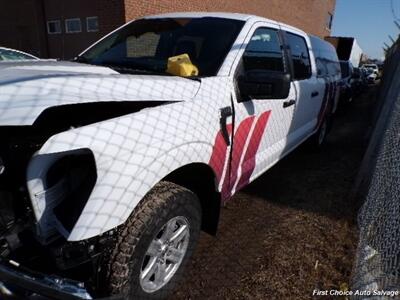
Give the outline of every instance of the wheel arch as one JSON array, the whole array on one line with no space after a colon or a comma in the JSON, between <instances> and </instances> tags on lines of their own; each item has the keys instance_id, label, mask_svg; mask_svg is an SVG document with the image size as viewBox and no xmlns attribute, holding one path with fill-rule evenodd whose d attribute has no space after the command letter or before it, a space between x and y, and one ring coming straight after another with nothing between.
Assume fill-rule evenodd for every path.
<instances>
[{"instance_id":1,"label":"wheel arch","mask_svg":"<svg viewBox=\"0 0 400 300\"><path fill-rule=\"evenodd\" d=\"M220 213L221 201L221 197L216 185L216 177L212 168L208 165L204 163L190 163L192 164L185 165L173 171L162 179L164 181L168 181L182 186L194 192L199 198L202 210L202 225L201 229L205 232L215 236L217 231Z\"/></svg>"}]
</instances>

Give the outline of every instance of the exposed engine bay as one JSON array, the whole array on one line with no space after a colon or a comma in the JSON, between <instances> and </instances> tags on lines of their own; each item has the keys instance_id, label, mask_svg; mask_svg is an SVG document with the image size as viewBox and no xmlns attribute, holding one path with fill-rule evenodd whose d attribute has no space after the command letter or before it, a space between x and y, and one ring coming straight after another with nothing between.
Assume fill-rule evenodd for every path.
<instances>
[{"instance_id":1,"label":"exposed engine bay","mask_svg":"<svg viewBox=\"0 0 400 300\"><path fill-rule=\"evenodd\" d=\"M31 126L0 126L0 135L2 139L0 146L0 261L5 262L11 262L38 272L70 278L80 281L84 281L90 278L90 282L85 282L90 288L98 285L98 279L94 275L107 245L112 242L114 232L111 231L91 239L77 242L68 242L61 230L55 230L56 227L69 229L73 227L85 204L97 179L96 164L93 155L89 149L82 149L56 155L51 167L40 171L47 172L45 184L47 196L54 197L54 205L45 208L39 220L35 214L27 187L27 169L33 156L52 135L75 128L138 111L144 108L164 104L160 101L148 102L111 102L89 103L53 107L44 111ZM44 228L54 228L45 232ZM54 226L56 221L60 226Z\"/></svg>"}]
</instances>

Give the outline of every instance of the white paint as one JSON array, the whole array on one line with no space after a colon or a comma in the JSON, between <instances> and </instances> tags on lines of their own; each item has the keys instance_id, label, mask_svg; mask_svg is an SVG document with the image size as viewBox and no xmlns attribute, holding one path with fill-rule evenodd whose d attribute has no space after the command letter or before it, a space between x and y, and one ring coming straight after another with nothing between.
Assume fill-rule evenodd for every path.
<instances>
[{"instance_id":1,"label":"white paint","mask_svg":"<svg viewBox=\"0 0 400 300\"><path fill-rule=\"evenodd\" d=\"M108 231L125 222L135 207L148 191L164 177L180 167L193 163L209 163L216 135L220 129L220 109L231 105L232 94L235 111L235 128L244 119L253 115L257 117L266 111L272 111L256 157L256 166L251 177L251 181L264 172L314 132L321 99L311 99L310 94L317 88L323 96L322 84L316 80L314 57L310 54L312 62L312 77L304 82L292 82L288 99L273 99L254 100L243 103L236 102L235 80L234 76L245 48L253 32L259 27L267 27L295 32L304 37L309 45L308 35L298 29L270 20L249 15L214 13L179 13L160 15L164 17L196 17L209 16L238 19L246 22L216 77L202 78L201 82L172 76L128 75L119 74L111 69L69 62L57 62L17 63L0 66L0 125L30 125L47 108L59 105L104 101L176 101L176 103L144 109L138 112L62 132L49 138L42 147L33 157L27 171L27 181L32 204L41 234L45 236L50 233L53 226L70 241L83 240ZM53 219L51 208L63 197L56 197L44 187L43 181L49 168L56 159L69 151L83 148L90 149L95 157L98 179L85 207L71 232L66 231L58 221ZM227 156L223 163L222 178L229 176ZM294 98L296 105L283 109L283 102ZM218 189L222 190L222 182L218 182ZM239 177L232 188L236 188ZM242 170L238 168L238 177ZM230 146L226 152L230 154ZM62 185L56 187L62 189Z\"/></svg>"}]
</instances>

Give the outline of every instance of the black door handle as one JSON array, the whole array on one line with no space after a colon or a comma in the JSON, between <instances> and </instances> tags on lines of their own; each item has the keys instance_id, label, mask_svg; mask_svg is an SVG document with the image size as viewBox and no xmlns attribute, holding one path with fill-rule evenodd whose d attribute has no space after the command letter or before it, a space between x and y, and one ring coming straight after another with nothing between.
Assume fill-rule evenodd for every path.
<instances>
[{"instance_id":1,"label":"black door handle","mask_svg":"<svg viewBox=\"0 0 400 300\"><path fill-rule=\"evenodd\" d=\"M292 100L287 101L283 102L283 108L286 108L295 104L296 102L296 101L292 99Z\"/></svg>"},{"instance_id":2,"label":"black door handle","mask_svg":"<svg viewBox=\"0 0 400 300\"><path fill-rule=\"evenodd\" d=\"M316 97L320 94L319 93L318 91L314 91L313 93L312 91L311 97Z\"/></svg>"},{"instance_id":3,"label":"black door handle","mask_svg":"<svg viewBox=\"0 0 400 300\"><path fill-rule=\"evenodd\" d=\"M230 143L229 134L227 128L227 118L233 115L232 107L228 106L221 109L220 110L220 125L221 133L228 147L229 145L230 147Z\"/></svg>"}]
</instances>

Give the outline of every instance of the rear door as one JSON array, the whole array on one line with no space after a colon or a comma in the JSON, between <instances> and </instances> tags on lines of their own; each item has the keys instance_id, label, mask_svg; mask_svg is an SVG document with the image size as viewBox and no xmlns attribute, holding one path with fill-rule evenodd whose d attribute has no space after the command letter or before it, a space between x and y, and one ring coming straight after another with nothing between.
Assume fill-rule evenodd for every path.
<instances>
[{"instance_id":1,"label":"rear door","mask_svg":"<svg viewBox=\"0 0 400 300\"><path fill-rule=\"evenodd\" d=\"M315 131L318 121L318 113L323 101L325 86L323 82L317 78L314 55L310 50L311 46L308 39L303 34L292 29L285 30L285 38L288 48L289 55L292 68L292 81L295 89L296 97L296 105L293 122L292 121L290 132L293 138L294 145L297 145Z\"/></svg>"},{"instance_id":2,"label":"rear door","mask_svg":"<svg viewBox=\"0 0 400 300\"><path fill-rule=\"evenodd\" d=\"M234 80L236 84L236 91L233 95L233 103L235 115L234 120L234 135L231 158L230 181L224 194L231 195L263 172L280 158L287 146L288 135L293 117L295 93L292 87L288 96L281 99L243 99L238 83L238 78L249 71L258 70L282 74L287 72L287 60L278 23L258 22L250 31L244 43L246 47L242 53L240 60L234 72Z\"/></svg>"}]
</instances>

